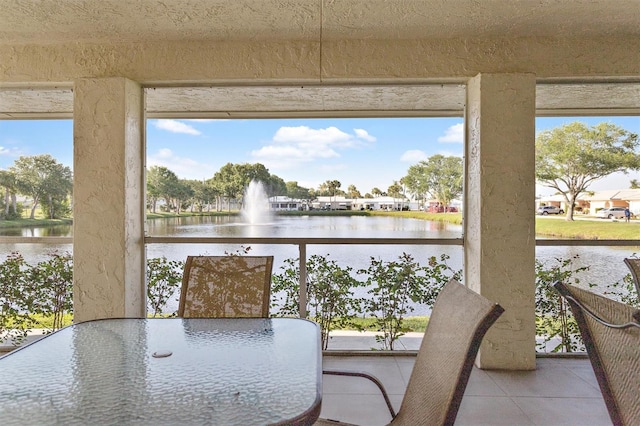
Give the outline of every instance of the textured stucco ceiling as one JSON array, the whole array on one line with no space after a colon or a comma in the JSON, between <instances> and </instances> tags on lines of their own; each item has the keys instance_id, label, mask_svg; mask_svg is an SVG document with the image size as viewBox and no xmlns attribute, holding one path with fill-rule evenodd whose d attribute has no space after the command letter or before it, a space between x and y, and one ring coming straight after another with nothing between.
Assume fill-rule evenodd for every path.
<instances>
[{"instance_id":1,"label":"textured stucco ceiling","mask_svg":"<svg viewBox=\"0 0 640 426\"><path fill-rule=\"evenodd\" d=\"M225 40L250 39L288 39L311 40L386 38L464 38L500 36L520 37L543 36L562 37L571 36L640 35L640 2L636 0L350 0L61 0L0 0L0 44L20 44L62 42L127 42L157 40Z\"/></svg>"},{"instance_id":2,"label":"textured stucco ceiling","mask_svg":"<svg viewBox=\"0 0 640 426\"><path fill-rule=\"evenodd\" d=\"M315 41L357 39L406 39L500 37L604 37L613 35L640 36L640 0L285 0L0 0L0 45L17 45L63 43L96 43L192 40L259 40L274 39ZM463 115L465 96L464 86L460 84L428 85L285 86L209 87L160 87L147 89L147 110L150 117L346 116L417 115L440 116ZM543 115L600 114L638 114L640 110L640 85L634 80L626 83L572 84L538 84L536 110ZM73 93L69 87L0 88L0 119L46 117L72 117Z\"/></svg>"}]
</instances>

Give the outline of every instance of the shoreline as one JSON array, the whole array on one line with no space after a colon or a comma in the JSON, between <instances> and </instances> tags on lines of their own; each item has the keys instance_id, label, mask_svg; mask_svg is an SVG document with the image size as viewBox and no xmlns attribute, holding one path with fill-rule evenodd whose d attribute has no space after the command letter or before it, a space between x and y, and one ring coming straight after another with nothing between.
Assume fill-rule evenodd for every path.
<instances>
[{"instance_id":1,"label":"shoreline","mask_svg":"<svg viewBox=\"0 0 640 426\"><path fill-rule=\"evenodd\" d=\"M564 216L552 217L544 217L536 216L536 237L585 240L611 239L616 240L640 240L640 221L634 220L628 223L618 220L601 219L589 216L583 216L574 217L574 221L565 221ZM463 225L462 213L430 213L419 211L333 211L313 210L311 211L294 211L274 212L278 216L382 216L443 222L455 225ZM51 227L65 225L72 225L73 221L70 217L63 219L24 219L5 221L0 219L0 230L10 230L39 227ZM240 211L209 212L184 212L180 214L172 213L147 213L147 220L193 217L238 216Z\"/></svg>"}]
</instances>

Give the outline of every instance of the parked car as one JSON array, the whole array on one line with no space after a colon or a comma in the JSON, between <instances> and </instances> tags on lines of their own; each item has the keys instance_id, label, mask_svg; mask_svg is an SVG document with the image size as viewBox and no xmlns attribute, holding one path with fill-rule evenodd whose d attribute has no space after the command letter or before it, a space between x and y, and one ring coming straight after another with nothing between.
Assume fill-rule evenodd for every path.
<instances>
[{"instance_id":1,"label":"parked car","mask_svg":"<svg viewBox=\"0 0 640 426\"><path fill-rule=\"evenodd\" d=\"M625 207L611 207L611 208L599 210L595 215L600 218L617 219L625 219Z\"/></svg>"},{"instance_id":2,"label":"parked car","mask_svg":"<svg viewBox=\"0 0 640 426\"><path fill-rule=\"evenodd\" d=\"M564 210L559 207L555 206L540 206L537 210L537 214L543 215L554 214L564 214Z\"/></svg>"}]
</instances>

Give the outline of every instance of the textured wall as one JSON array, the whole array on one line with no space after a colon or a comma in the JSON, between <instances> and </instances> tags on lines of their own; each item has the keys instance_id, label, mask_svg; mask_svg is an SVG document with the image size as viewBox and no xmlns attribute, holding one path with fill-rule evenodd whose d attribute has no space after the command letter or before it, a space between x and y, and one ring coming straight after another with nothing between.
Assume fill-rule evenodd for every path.
<instances>
[{"instance_id":1,"label":"textured wall","mask_svg":"<svg viewBox=\"0 0 640 426\"><path fill-rule=\"evenodd\" d=\"M141 317L145 315L146 292L144 282L144 237L143 133L144 129L142 91L138 84L122 78L105 79L81 79L76 81L74 93L74 318L76 322L109 317Z\"/></svg>"},{"instance_id":2,"label":"textured wall","mask_svg":"<svg viewBox=\"0 0 640 426\"><path fill-rule=\"evenodd\" d=\"M535 76L531 74L483 74L470 79L467 90L467 174L465 192L465 283L479 293L503 306L506 311L485 337L478 359L481 368L535 369L535 328L534 301L535 223L534 201L535 195Z\"/></svg>"},{"instance_id":3,"label":"textured wall","mask_svg":"<svg viewBox=\"0 0 640 426\"><path fill-rule=\"evenodd\" d=\"M322 41L318 40L205 42L201 41L177 42L179 41L108 44L63 44L0 46L0 83L26 83L69 82L82 77L126 77L144 84L168 84L244 82L261 83L303 82L378 81L394 82L422 80L452 80L463 81L479 73L534 73L539 78L559 78L586 79L598 77L627 77L640 75L640 38L619 36L607 38L565 39L548 37L528 38L389 40L378 39Z\"/></svg>"}]
</instances>

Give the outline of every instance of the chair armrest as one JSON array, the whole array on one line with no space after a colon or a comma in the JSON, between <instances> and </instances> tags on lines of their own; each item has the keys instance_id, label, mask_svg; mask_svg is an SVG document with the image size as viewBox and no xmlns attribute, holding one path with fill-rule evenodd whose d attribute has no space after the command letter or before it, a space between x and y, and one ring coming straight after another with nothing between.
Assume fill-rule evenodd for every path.
<instances>
[{"instance_id":1,"label":"chair armrest","mask_svg":"<svg viewBox=\"0 0 640 426\"><path fill-rule=\"evenodd\" d=\"M380 380L374 376L370 374L364 372L354 371L330 370L323 370L323 374L330 375L343 376L360 377L365 378L369 380L375 384L380 390L388 408L391 415L392 419L396 417L396 413L391 403L387 392Z\"/></svg>"},{"instance_id":2,"label":"chair armrest","mask_svg":"<svg viewBox=\"0 0 640 426\"><path fill-rule=\"evenodd\" d=\"M640 311L638 310L632 313L632 317L635 322L629 322L622 324L613 324L606 321L599 316L575 298L571 296L571 294L564 290L560 290L562 286L562 282L558 281L553 284L553 287L557 289L564 298L574 303L588 316L600 324L610 328L617 329L624 329L632 327L640 328Z\"/></svg>"}]
</instances>

